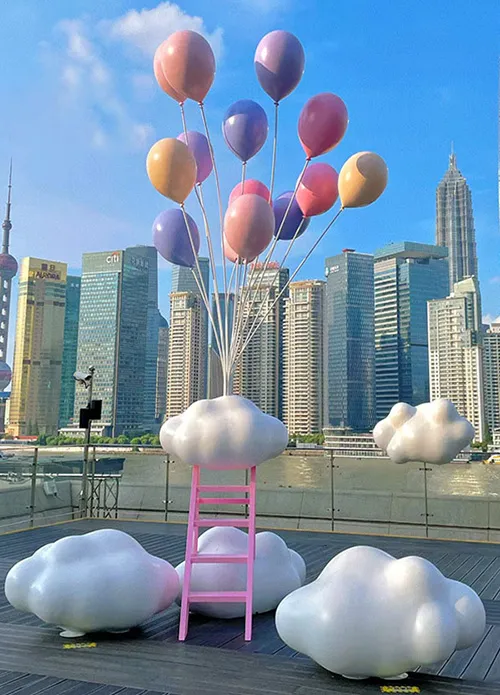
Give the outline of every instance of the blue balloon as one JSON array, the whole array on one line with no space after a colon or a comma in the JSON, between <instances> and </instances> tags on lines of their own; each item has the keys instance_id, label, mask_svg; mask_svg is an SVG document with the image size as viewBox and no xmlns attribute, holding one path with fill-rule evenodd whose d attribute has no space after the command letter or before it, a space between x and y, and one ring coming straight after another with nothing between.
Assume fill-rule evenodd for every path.
<instances>
[{"instance_id":1,"label":"blue balloon","mask_svg":"<svg viewBox=\"0 0 500 695\"><path fill-rule=\"evenodd\" d=\"M310 218L305 218L298 204L296 199L293 200L280 233L279 230L291 199L293 195L293 191L287 191L276 198L273 203L273 209L275 217L275 226L274 237L279 234L279 240L292 240L300 226L300 230L296 238L302 235L306 230L310 222Z\"/></svg>"},{"instance_id":2,"label":"blue balloon","mask_svg":"<svg viewBox=\"0 0 500 695\"><path fill-rule=\"evenodd\" d=\"M158 215L153 224L153 243L157 250L164 259L176 265L187 267L194 267L196 262L193 250L193 244L197 255L200 247L200 238L197 226L192 217L187 212L185 220L182 210L178 208L174 208L162 212ZM186 224L187 220L191 234L191 240Z\"/></svg>"},{"instance_id":3,"label":"blue balloon","mask_svg":"<svg viewBox=\"0 0 500 695\"><path fill-rule=\"evenodd\" d=\"M222 126L223 134L227 145L238 158L245 162L259 152L266 140L268 132L268 121L264 109L257 103L251 100L240 100L231 105L225 115Z\"/></svg>"}]
</instances>

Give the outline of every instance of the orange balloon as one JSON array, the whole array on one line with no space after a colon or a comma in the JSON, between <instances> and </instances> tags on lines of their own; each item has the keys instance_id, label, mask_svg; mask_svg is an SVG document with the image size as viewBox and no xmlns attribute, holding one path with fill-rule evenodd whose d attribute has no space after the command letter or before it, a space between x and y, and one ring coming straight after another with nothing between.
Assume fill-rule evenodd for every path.
<instances>
[{"instance_id":1,"label":"orange balloon","mask_svg":"<svg viewBox=\"0 0 500 695\"><path fill-rule=\"evenodd\" d=\"M194 156L183 142L175 138L165 138L155 143L149 151L146 164L148 176L153 186L164 196L178 203L183 203L195 185L197 169Z\"/></svg>"},{"instance_id":2,"label":"orange balloon","mask_svg":"<svg viewBox=\"0 0 500 695\"><path fill-rule=\"evenodd\" d=\"M177 94L182 95L200 103L204 100L213 83L215 75L215 58L209 43L202 35L190 30L182 30L174 33L166 40L164 49L160 55L160 62L165 79Z\"/></svg>"},{"instance_id":3,"label":"orange balloon","mask_svg":"<svg viewBox=\"0 0 500 695\"><path fill-rule=\"evenodd\" d=\"M153 62L153 66L155 77L161 89L180 104L184 103L186 100L186 96L179 94L169 83L165 77L161 63L163 54L166 49L166 40L156 50Z\"/></svg>"},{"instance_id":4,"label":"orange balloon","mask_svg":"<svg viewBox=\"0 0 500 695\"><path fill-rule=\"evenodd\" d=\"M388 170L385 161L378 155L372 152L361 152L351 156L344 164L339 174L338 187L342 208L355 208L367 206L379 198L386 188L388 177Z\"/></svg>"}]
</instances>

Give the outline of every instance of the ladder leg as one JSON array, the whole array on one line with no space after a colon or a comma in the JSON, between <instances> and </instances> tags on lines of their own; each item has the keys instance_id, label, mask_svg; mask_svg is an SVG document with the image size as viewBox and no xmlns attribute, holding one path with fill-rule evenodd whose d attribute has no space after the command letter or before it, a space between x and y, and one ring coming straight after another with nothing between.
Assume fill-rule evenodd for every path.
<instances>
[{"instance_id":1,"label":"ladder leg","mask_svg":"<svg viewBox=\"0 0 500 695\"><path fill-rule=\"evenodd\" d=\"M181 606L179 633L179 641L184 641L187 635L189 615L189 598L193 550L197 550L195 546L195 541L197 544L197 537L195 523L197 516L198 506L197 502L198 496L198 490L200 479L200 471L199 466L194 466L193 468L189 510L187 536L184 573Z\"/></svg>"},{"instance_id":2,"label":"ladder leg","mask_svg":"<svg viewBox=\"0 0 500 695\"><path fill-rule=\"evenodd\" d=\"M250 476L249 503L248 507L249 513L248 546L247 571L246 605L245 616L245 641L250 641L252 634L253 604L253 589L254 571L256 523L256 467L251 467Z\"/></svg>"}]
</instances>

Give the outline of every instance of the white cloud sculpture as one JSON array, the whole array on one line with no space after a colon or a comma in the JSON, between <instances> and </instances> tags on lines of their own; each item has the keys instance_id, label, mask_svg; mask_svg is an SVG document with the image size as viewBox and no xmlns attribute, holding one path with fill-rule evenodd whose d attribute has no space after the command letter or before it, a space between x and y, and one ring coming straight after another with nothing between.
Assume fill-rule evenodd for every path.
<instances>
[{"instance_id":1,"label":"white cloud sculpture","mask_svg":"<svg viewBox=\"0 0 500 695\"><path fill-rule=\"evenodd\" d=\"M61 636L74 637L97 631L125 631L140 624L153 615L165 609L175 601L179 591L178 575L170 563L151 555L131 536L115 529L103 529L80 536L70 536L44 546L29 557L19 562L9 571L5 583L6 598L16 609L33 613L45 622L59 626L64 630Z\"/></svg>"},{"instance_id":2,"label":"white cloud sculpture","mask_svg":"<svg viewBox=\"0 0 500 695\"><path fill-rule=\"evenodd\" d=\"M474 436L474 429L471 423L459 414L452 402L446 399L438 399L415 407L405 403L397 403L391 410L388 416L377 424L373 431L374 440L378 447L385 451L392 461L399 464L415 461L419 461L434 464L443 464L451 462L461 450L471 442Z\"/></svg>"},{"instance_id":3,"label":"white cloud sculpture","mask_svg":"<svg viewBox=\"0 0 500 695\"><path fill-rule=\"evenodd\" d=\"M284 451L288 442L288 431L280 420L264 413L251 401L236 395L196 401L182 414L165 421L160 431L160 439L163 449L187 464L210 468L242 469L257 465L278 455Z\"/></svg>"},{"instance_id":4,"label":"white cloud sculpture","mask_svg":"<svg viewBox=\"0 0 500 695\"><path fill-rule=\"evenodd\" d=\"M476 593L466 585L444 577L434 565L422 558L408 557L397 560L377 548L358 546L344 551L331 560L316 580L287 596L280 604L276 613L276 626L281 639L293 649L303 653L331 672L357 679L372 677L391 678L401 677L418 666L437 662L448 658L454 650L467 648L480 641L485 629L485 613L483 605Z\"/></svg>"},{"instance_id":5,"label":"white cloud sculpture","mask_svg":"<svg viewBox=\"0 0 500 695\"><path fill-rule=\"evenodd\" d=\"M305 580L306 566L302 556L288 548L285 542L278 535L267 531L256 534L256 551L254 568L253 613L264 613L275 609L283 598L291 592L301 587ZM193 564L192 569L190 587L192 591L245 591L247 564L217 563L219 564ZM213 527L199 537L198 552L202 554L241 555L247 552L248 535L239 529L232 527ZM189 604L192 610L212 617L229 619L245 615L245 605L241 603L214 603ZM184 561L176 568L182 585L184 574Z\"/></svg>"}]
</instances>

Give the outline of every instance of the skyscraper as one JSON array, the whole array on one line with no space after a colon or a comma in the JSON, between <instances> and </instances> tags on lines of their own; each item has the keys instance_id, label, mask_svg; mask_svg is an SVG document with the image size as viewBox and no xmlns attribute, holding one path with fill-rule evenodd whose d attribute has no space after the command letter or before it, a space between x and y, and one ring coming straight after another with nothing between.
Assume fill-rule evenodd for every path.
<instances>
[{"instance_id":1,"label":"skyscraper","mask_svg":"<svg viewBox=\"0 0 500 695\"><path fill-rule=\"evenodd\" d=\"M78 342L78 330L80 306L81 276L67 276L66 291L66 299L64 329L64 341L61 375L61 390L59 410L59 427L66 426L72 418L74 409L75 386L74 373L76 369Z\"/></svg>"},{"instance_id":2,"label":"skyscraper","mask_svg":"<svg viewBox=\"0 0 500 695\"><path fill-rule=\"evenodd\" d=\"M283 420L290 434L303 434L320 433L325 423L325 386L324 379L326 355L325 346L325 294L326 282L317 280L306 280L291 283L289 287L289 296L285 303L284 340L284 380L283 403Z\"/></svg>"},{"instance_id":3,"label":"skyscraper","mask_svg":"<svg viewBox=\"0 0 500 695\"><path fill-rule=\"evenodd\" d=\"M374 321L374 260L372 255L357 252L345 248L342 253L325 260L327 315L326 320L327 332L328 413L330 425L348 427L356 431L368 431L373 427L375 418Z\"/></svg>"},{"instance_id":4,"label":"skyscraper","mask_svg":"<svg viewBox=\"0 0 500 695\"><path fill-rule=\"evenodd\" d=\"M166 412L167 384L168 355L169 343L169 323L160 313L159 317L158 340L157 365L156 372L156 409L155 416L157 421L161 424Z\"/></svg>"},{"instance_id":5,"label":"skyscraper","mask_svg":"<svg viewBox=\"0 0 500 695\"><path fill-rule=\"evenodd\" d=\"M8 432L15 436L32 436L57 433L61 387L61 373L63 356L67 265L63 263L28 257L22 260L20 273L13 378L10 407Z\"/></svg>"},{"instance_id":6,"label":"skyscraper","mask_svg":"<svg viewBox=\"0 0 500 695\"><path fill-rule=\"evenodd\" d=\"M145 373L143 415L142 429L149 431L157 429L155 416L156 412L157 361L158 357L158 346L160 315L158 308L158 255L155 247L142 245L133 247L133 252L147 260L148 268L147 333Z\"/></svg>"},{"instance_id":7,"label":"skyscraper","mask_svg":"<svg viewBox=\"0 0 500 695\"><path fill-rule=\"evenodd\" d=\"M449 274L446 248L412 242L390 243L375 252L375 359L376 381L376 420L385 419L394 404L401 401L414 405L429 401L427 301L446 297L448 293Z\"/></svg>"},{"instance_id":8,"label":"skyscraper","mask_svg":"<svg viewBox=\"0 0 500 695\"><path fill-rule=\"evenodd\" d=\"M449 273L449 293L453 292L454 285L465 278L478 275L475 233L471 192L465 178L457 168L456 157L452 150L449 160L449 166L436 191L436 245L448 247Z\"/></svg>"},{"instance_id":9,"label":"skyscraper","mask_svg":"<svg viewBox=\"0 0 500 695\"><path fill-rule=\"evenodd\" d=\"M191 292L197 296L201 296L194 274L198 277L198 282L204 287L207 298L210 298L210 262L208 258L200 257L198 259L201 275L201 280L196 267L192 268L174 265L172 269L172 282L171 293L186 292ZM203 301L201 306L202 318L202 332L205 337L205 344L201 346L206 367L203 372L202 398L206 397L207 387L208 354L209 319L207 311Z\"/></svg>"},{"instance_id":10,"label":"skyscraper","mask_svg":"<svg viewBox=\"0 0 500 695\"><path fill-rule=\"evenodd\" d=\"M167 416L171 417L180 414L194 402L205 397L206 371L207 363L205 345L207 344L206 327L203 316L204 307L200 296L191 292L175 292L170 295L170 322L167 382Z\"/></svg>"},{"instance_id":11,"label":"skyscraper","mask_svg":"<svg viewBox=\"0 0 500 695\"><path fill-rule=\"evenodd\" d=\"M0 277L1 291L0 314L0 391L5 391L11 380L11 368L6 364L8 344L10 313L11 291L12 281L18 270L18 265L16 259L9 253L10 233L12 228L11 217L12 164L11 160L9 173L8 192L5 218L2 225L3 234L2 239L2 248L0 256ZM0 423L3 432L3 415Z\"/></svg>"},{"instance_id":12,"label":"skyscraper","mask_svg":"<svg viewBox=\"0 0 500 695\"><path fill-rule=\"evenodd\" d=\"M132 246L122 251L91 253L84 254L83 259L77 365L78 370L86 371L91 364L95 367L93 398L102 400L102 412L101 423L113 437L125 432L141 431L144 426L144 393L147 381L148 304L150 283L149 258ZM86 404L86 394L83 389L76 389L74 415L77 420L80 408ZM156 401L156 385L152 397L154 406Z\"/></svg>"},{"instance_id":13,"label":"skyscraper","mask_svg":"<svg viewBox=\"0 0 500 695\"><path fill-rule=\"evenodd\" d=\"M242 334L241 347L252 335L242 356L236 365L233 384L233 392L251 400L265 413L282 418L283 408L283 329L285 301L289 290L284 291L282 297L278 298L288 281L290 271L286 268L280 268L278 263L269 263L266 269L260 264L254 272L251 289L243 288L239 298L240 308L243 312L240 327Z\"/></svg>"},{"instance_id":14,"label":"skyscraper","mask_svg":"<svg viewBox=\"0 0 500 695\"><path fill-rule=\"evenodd\" d=\"M500 315L497 320L493 322L483 337L484 343L483 355L484 375L485 413L486 422L490 435L496 430L500 430Z\"/></svg>"},{"instance_id":15,"label":"skyscraper","mask_svg":"<svg viewBox=\"0 0 500 695\"><path fill-rule=\"evenodd\" d=\"M476 279L471 277L456 283L453 292L445 299L435 300L428 302L430 400L446 398L452 401L460 414L467 418L475 426L476 440L483 441L485 433L483 376L483 349L479 291Z\"/></svg>"}]
</instances>

